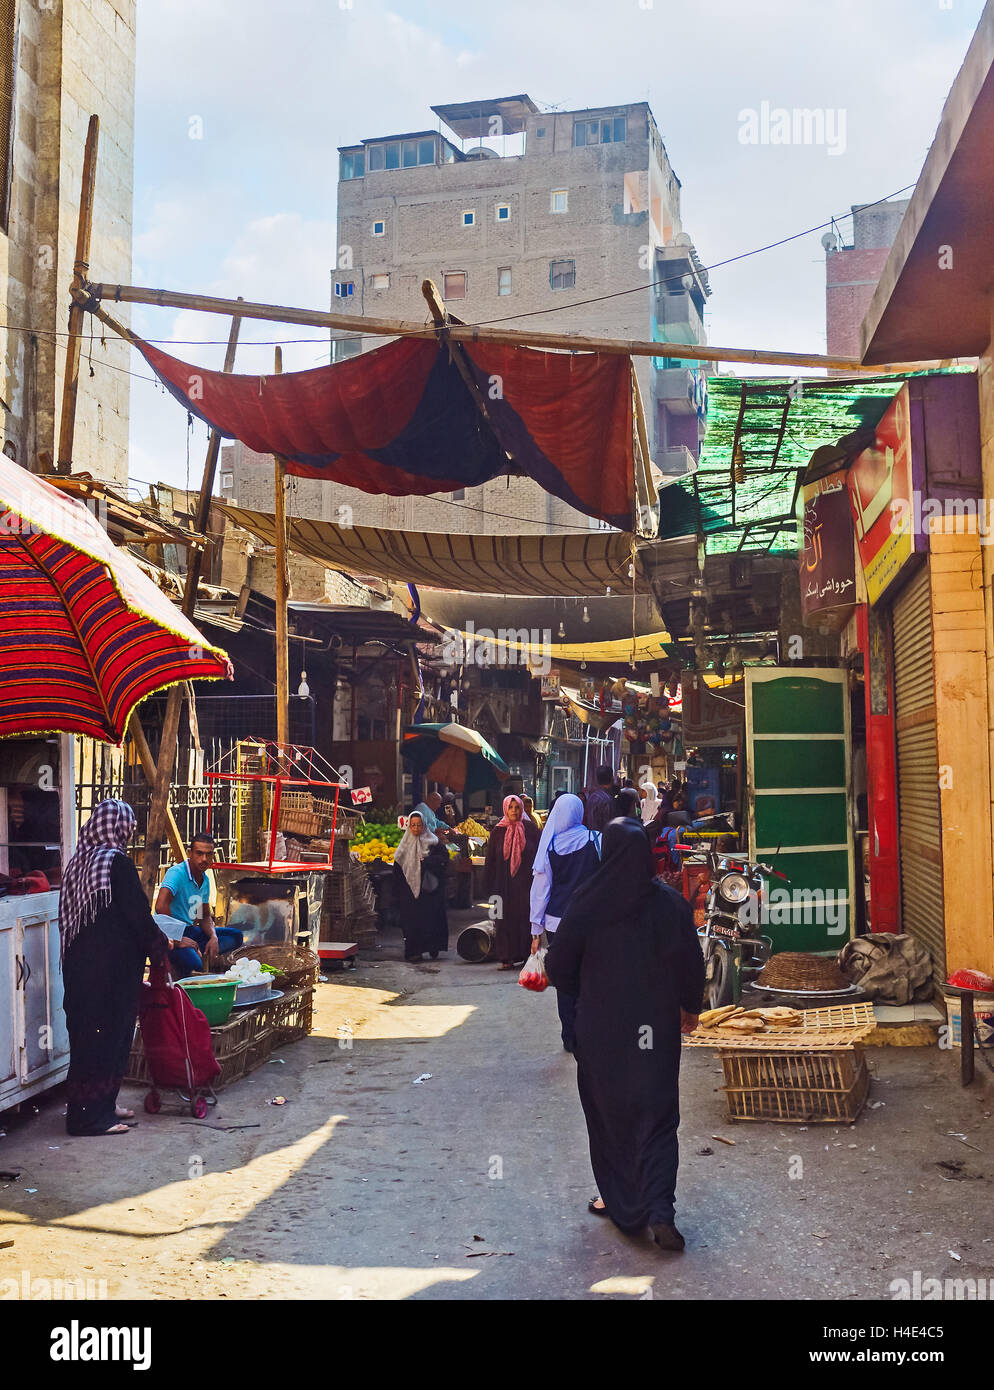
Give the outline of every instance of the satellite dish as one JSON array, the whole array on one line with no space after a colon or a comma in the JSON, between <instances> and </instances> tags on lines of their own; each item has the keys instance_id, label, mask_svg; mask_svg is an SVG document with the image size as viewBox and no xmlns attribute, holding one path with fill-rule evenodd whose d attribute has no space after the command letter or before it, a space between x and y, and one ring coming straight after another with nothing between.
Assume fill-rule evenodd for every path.
<instances>
[{"instance_id":1,"label":"satellite dish","mask_svg":"<svg viewBox=\"0 0 994 1390\"><path fill-rule=\"evenodd\" d=\"M839 246L839 238L836 232L828 231L823 234L820 240L823 248L827 254L837 251Z\"/></svg>"}]
</instances>

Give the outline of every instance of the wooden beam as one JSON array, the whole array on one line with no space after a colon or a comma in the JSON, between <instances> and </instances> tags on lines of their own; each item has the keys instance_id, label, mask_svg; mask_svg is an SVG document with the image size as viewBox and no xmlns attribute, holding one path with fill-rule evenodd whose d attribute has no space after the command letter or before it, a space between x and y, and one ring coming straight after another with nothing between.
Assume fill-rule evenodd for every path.
<instances>
[{"instance_id":1,"label":"wooden beam","mask_svg":"<svg viewBox=\"0 0 994 1390\"><path fill-rule=\"evenodd\" d=\"M137 707L131 711L128 727L128 732L135 746L145 776L150 786L155 784L156 764L153 758L139 718ZM166 831L172 851L179 861L185 857L186 851L172 809L166 804L165 817Z\"/></svg>"},{"instance_id":2,"label":"wooden beam","mask_svg":"<svg viewBox=\"0 0 994 1390\"><path fill-rule=\"evenodd\" d=\"M276 701L277 743L289 744L288 610L290 592L286 528L284 463L280 456L274 454L274 522L276 543L275 552ZM278 345L275 350L274 373L283 374L282 350Z\"/></svg>"},{"instance_id":3,"label":"wooden beam","mask_svg":"<svg viewBox=\"0 0 994 1390\"><path fill-rule=\"evenodd\" d=\"M65 368L56 472L64 475L71 473L81 349L81 335L84 311L74 296L70 305ZM73 279L73 288L85 284L88 271L92 228L96 166L99 138L99 117L94 113L90 116L84 150Z\"/></svg>"},{"instance_id":4,"label":"wooden beam","mask_svg":"<svg viewBox=\"0 0 994 1390\"><path fill-rule=\"evenodd\" d=\"M184 690L182 682L169 687L162 725L159 756L152 784L141 875L143 887L150 900L158 873L160 843L168 823L169 807L168 801ZM216 431L212 431L209 438L194 527L202 535L205 530L213 489L220 439ZM181 608L188 618L193 618L202 563L202 550L188 551L188 564ZM236 313L232 320L223 371L230 373L233 369L241 317ZM185 856L185 848L181 848L181 856Z\"/></svg>"},{"instance_id":5,"label":"wooden beam","mask_svg":"<svg viewBox=\"0 0 994 1390\"><path fill-rule=\"evenodd\" d=\"M873 366L866 366L855 359L807 353L782 352L760 349L737 349L698 344L604 338L528 330L451 324L447 331L452 342L489 342L579 352L586 351L628 356L669 357L688 360L819 368L851 372L860 376L878 376L952 365L954 359ZM88 295L97 299L181 308L218 314L238 313L244 318L320 328L334 328L360 335L432 338L437 334L434 325L398 320L358 317L313 310L101 282L86 285ZM133 340L136 336L104 314L97 315L101 320Z\"/></svg>"}]
</instances>

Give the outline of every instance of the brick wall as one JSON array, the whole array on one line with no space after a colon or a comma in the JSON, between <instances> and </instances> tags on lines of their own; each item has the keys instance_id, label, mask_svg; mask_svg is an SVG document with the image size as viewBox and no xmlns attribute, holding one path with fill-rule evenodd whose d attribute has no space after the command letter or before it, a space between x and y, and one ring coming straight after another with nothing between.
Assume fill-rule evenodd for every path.
<instances>
[{"instance_id":1,"label":"brick wall","mask_svg":"<svg viewBox=\"0 0 994 1390\"><path fill-rule=\"evenodd\" d=\"M886 247L869 249L844 249L828 254L826 260L826 313L828 354L856 358L860 357L860 329L890 249Z\"/></svg>"}]
</instances>

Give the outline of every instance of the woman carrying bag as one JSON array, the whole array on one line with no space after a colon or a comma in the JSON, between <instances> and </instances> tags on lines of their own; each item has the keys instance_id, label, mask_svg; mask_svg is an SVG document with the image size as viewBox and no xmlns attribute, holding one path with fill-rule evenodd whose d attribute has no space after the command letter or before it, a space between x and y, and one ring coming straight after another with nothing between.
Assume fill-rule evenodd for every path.
<instances>
[{"instance_id":1,"label":"woman carrying bag","mask_svg":"<svg viewBox=\"0 0 994 1390\"><path fill-rule=\"evenodd\" d=\"M404 938L404 959L415 964L422 961L426 951L433 960L448 947L448 928L445 898L445 877L448 867L448 854L446 848L426 826L422 815L417 810L409 815L407 828L394 857L394 875L397 886L398 909Z\"/></svg>"},{"instance_id":2,"label":"woman carrying bag","mask_svg":"<svg viewBox=\"0 0 994 1390\"><path fill-rule=\"evenodd\" d=\"M554 802L539 841L534 863L530 903L533 954L539 950L543 930L551 941L574 892L595 872L599 863L600 835L583 825L584 807L579 797L565 793ZM575 998L565 989L557 989L557 1004L564 1050L572 1054L575 1044Z\"/></svg>"}]
</instances>

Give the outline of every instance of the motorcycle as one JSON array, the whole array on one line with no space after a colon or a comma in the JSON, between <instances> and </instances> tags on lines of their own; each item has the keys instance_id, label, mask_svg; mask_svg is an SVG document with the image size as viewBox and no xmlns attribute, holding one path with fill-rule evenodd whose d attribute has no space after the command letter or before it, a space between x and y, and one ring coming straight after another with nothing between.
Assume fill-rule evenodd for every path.
<instances>
[{"instance_id":1,"label":"motorcycle","mask_svg":"<svg viewBox=\"0 0 994 1390\"><path fill-rule=\"evenodd\" d=\"M705 922L698 932L705 961L705 984L703 1008L711 1009L740 1003L743 984L752 980L769 960L773 941L759 932L764 882L772 877L790 881L770 865L723 855L708 849L704 858L708 868L708 885L705 907ZM679 850L693 854L700 852L694 846L680 845Z\"/></svg>"}]
</instances>

